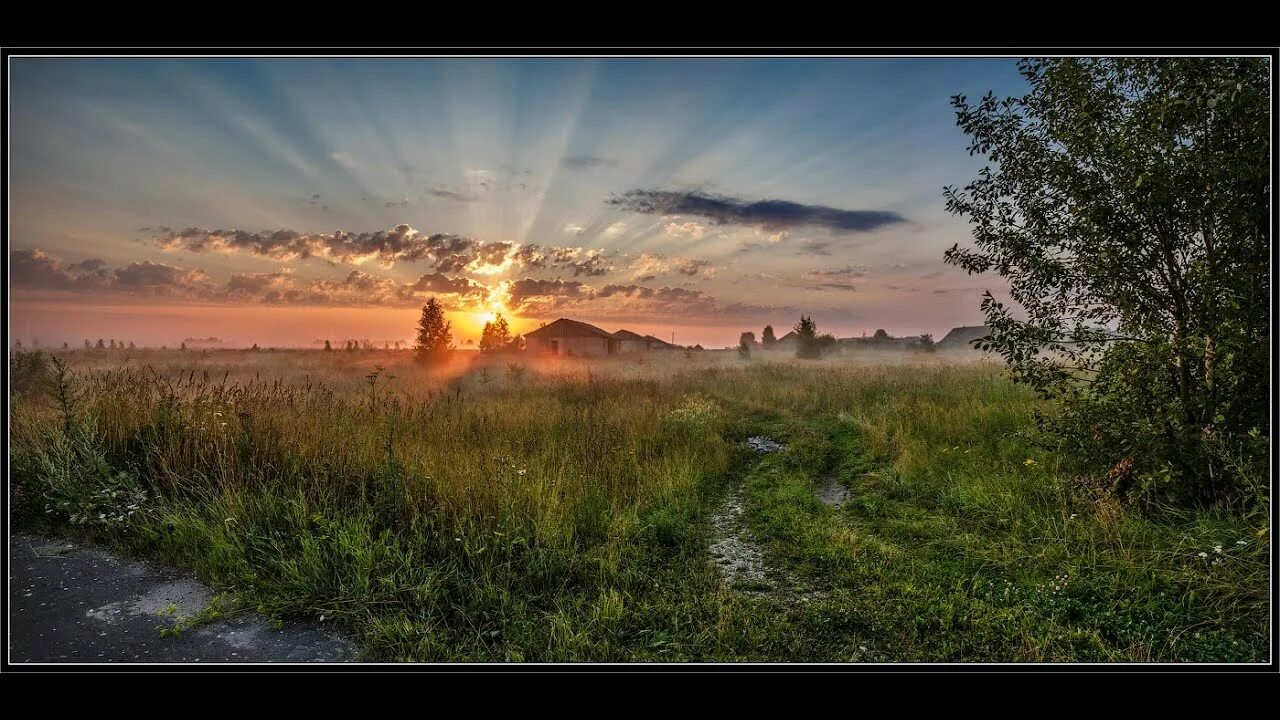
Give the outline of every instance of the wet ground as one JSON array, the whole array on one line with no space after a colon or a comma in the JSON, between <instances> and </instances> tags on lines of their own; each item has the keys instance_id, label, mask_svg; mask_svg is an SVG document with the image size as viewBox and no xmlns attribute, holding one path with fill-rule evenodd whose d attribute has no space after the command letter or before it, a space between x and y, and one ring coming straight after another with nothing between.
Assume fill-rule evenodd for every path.
<instances>
[{"instance_id":1,"label":"wet ground","mask_svg":"<svg viewBox=\"0 0 1280 720\"><path fill-rule=\"evenodd\" d=\"M724 504L710 519L714 534L709 550L729 584L753 594L773 586L767 575L767 570L761 549L752 539L741 518L744 507L744 499L739 492L733 492Z\"/></svg>"},{"instance_id":2,"label":"wet ground","mask_svg":"<svg viewBox=\"0 0 1280 720\"><path fill-rule=\"evenodd\" d=\"M119 557L97 548L82 546L62 540L15 535L10 539L9 616L9 661L16 663L137 663L342 662L356 659L353 644L323 629L289 622L275 630L267 619L255 613L243 613L213 622L188 622L200 615L214 597L214 591L187 575ZM181 624L190 625L179 632L165 632Z\"/></svg>"},{"instance_id":3,"label":"wet ground","mask_svg":"<svg viewBox=\"0 0 1280 720\"><path fill-rule=\"evenodd\" d=\"M762 548L752 535L742 516L747 502L741 487L733 487L725 502L710 518L713 534L708 550L729 586L743 594L757 597L770 596L786 604L824 598L826 593L809 589L784 569L770 566ZM786 450L784 445L765 436L755 436L747 439L747 445L758 454L763 455Z\"/></svg>"},{"instance_id":4,"label":"wet ground","mask_svg":"<svg viewBox=\"0 0 1280 720\"><path fill-rule=\"evenodd\" d=\"M815 494L822 503L838 507L852 497L852 491L834 477L827 477L818 483L815 489Z\"/></svg>"}]
</instances>

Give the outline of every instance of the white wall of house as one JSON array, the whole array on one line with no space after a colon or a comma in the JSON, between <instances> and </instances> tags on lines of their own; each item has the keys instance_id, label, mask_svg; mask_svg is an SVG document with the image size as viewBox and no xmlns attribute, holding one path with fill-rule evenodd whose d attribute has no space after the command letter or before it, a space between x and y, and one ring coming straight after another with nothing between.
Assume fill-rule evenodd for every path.
<instances>
[{"instance_id":1,"label":"white wall of house","mask_svg":"<svg viewBox=\"0 0 1280 720\"><path fill-rule=\"evenodd\" d=\"M621 340L617 341L617 352L622 353L638 352L647 351L649 348L649 341L642 340Z\"/></svg>"},{"instance_id":2,"label":"white wall of house","mask_svg":"<svg viewBox=\"0 0 1280 720\"><path fill-rule=\"evenodd\" d=\"M589 337L526 338L526 348L530 350L579 357L598 357L610 354L610 345L617 342L600 337L588 336Z\"/></svg>"}]
</instances>

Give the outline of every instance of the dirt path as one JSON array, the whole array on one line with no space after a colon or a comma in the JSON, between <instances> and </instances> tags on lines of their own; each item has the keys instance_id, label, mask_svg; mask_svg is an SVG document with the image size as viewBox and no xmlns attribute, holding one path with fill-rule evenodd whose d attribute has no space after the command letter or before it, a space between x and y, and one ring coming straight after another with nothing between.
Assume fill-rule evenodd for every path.
<instances>
[{"instance_id":1,"label":"dirt path","mask_svg":"<svg viewBox=\"0 0 1280 720\"><path fill-rule=\"evenodd\" d=\"M713 537L708 549L728 583L735 590L751 596L771 596L785 604L821 599L825 594L804 588L798 579L784 569L770 566L761 547L742 518L747 501L741 485L734 485L725 502L710 518ZM758 454L762 455L785 450L784 445L766 437L756 436L747 439L748 446Z\"/></svg>"},{"instance_id":2,"label":"dirt path","mask_svg":"<svg viewBox=\"0 0 1280 720\"><path fill-rule=\"evenodd\" d=\"M16 663L107 663L184 662L197 663L278 662L339 662L355 660L354 645L324 630L289 624L276 631L263 616L251 612L229 619L194 626L177 633L160 633L203 611L215 594L192 577L121 558L96 548L83 547L67 541L15 535L10 540L9 611L9 661Z\"/></svg>"}]
</instances>

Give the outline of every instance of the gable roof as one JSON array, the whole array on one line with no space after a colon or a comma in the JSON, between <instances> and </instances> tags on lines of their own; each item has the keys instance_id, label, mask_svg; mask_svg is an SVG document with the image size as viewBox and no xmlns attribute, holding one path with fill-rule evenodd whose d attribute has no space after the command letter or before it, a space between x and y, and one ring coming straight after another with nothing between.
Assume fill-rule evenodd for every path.
<instances>
[{"instance_id":1,"label":"gable roof","mask_svg":"<svg viewBox=\"0 0 1280 720\"><path fill-rule=\"evenodd\" d=\"M939 341L939 345L948 347L953 346L964 346L969 345L974 340L984 337L991 331L987 326L962 326L954 328L950 331Z\"/></svg>"},{"instance_id":2,"label":"gable roof","mask_svg":"<svg viewBox=\"0 0 1280 720\"><path fill-rule=\"evenodd\" d=\"M590 324L565 318L561 318L538 329L524 334L526 338L598 337L611 340L618 339L612 334L607 332L602 329Z\"/></svg>"},{"instance_id":3,"label":"gable roof","mask_svg":"<svg viewBox=\"0 0 1280 720\"><path fill-rule=\"evenodd\" d=\"M797 339L797 336L795 332L791 331L776 340L779 342Z\"/></svg>"},{"instance_id":4,"label":"gable roof","mask_svg":"<svg viewBox=\"0 0 1280 720\"><path fill-rule=\"evenodd\" d=\"M654 336L650 335L646 335L643 339L651 343L652 344L656 343L660 347L666 348L677 347L672 344L662 340Z\"/></svg>"},{"instance_id":5,"label":"gable roof","mask_svg":"<svg viewBox=\"0 0 1280 720\"><path fill-rule=\"evenodd\" d=\"M621 329L613 333L614 337L620 340L637 341L646 341L646 337L625 329Z\"/></svg>"}]
</instances>

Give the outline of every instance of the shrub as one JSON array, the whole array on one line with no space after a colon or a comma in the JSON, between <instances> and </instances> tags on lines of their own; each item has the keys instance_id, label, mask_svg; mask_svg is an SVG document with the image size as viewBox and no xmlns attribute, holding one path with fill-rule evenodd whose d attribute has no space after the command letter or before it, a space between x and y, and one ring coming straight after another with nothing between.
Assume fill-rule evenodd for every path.
<instances>
[{"instance_id":1,"label":"shrub","mask_svg":"<svg viewBox=\"0 0 1280 720\"><path fill-rule=\"evenodd\" d=\"M50 432L19 449L20 461L15 461L14 468L27 499L26 506L43 499L43 511L76 525L87 525L123 529L131 525L139 513L147 507L149 495L135 473L112 468L96 435L96 427L92 420L78 420L71 424L71 432Z\"/></svg>"}]
</instances>

